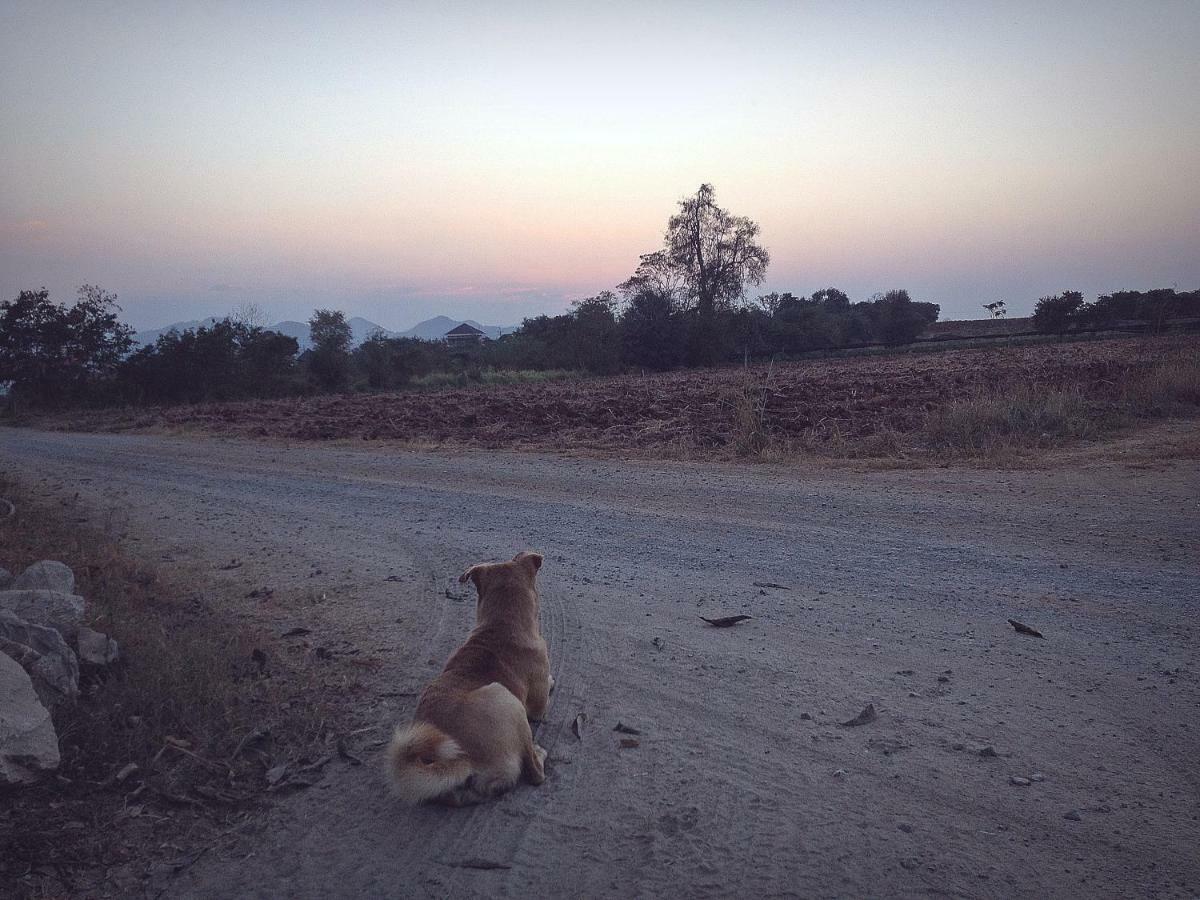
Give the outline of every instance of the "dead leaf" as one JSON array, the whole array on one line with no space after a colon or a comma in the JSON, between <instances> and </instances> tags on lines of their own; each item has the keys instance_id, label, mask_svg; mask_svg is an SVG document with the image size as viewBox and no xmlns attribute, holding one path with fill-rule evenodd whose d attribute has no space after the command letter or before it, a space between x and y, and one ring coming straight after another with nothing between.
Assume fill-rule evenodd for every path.
<instances>
[{"instance_id":1,"label":"dead leaf","mask_svg":"<svg viewBox=\"0 0 1200 900\"><path fill-rule=\"evenodd\" d=\"M761 588L766 588L790 591L790 587L780 584L769 582L756 582L758 581L752 583L753 586Z\"/></svg>"},{"instance_id":2,"label":"dead leaf","mask_svg":"<svg viewBox=\"0 0 1200 900\"><path fill-rule=\"evenodd\" d=\"M281 637L286 638L288 637L303 636L310 634L312 630L305 627L295 627L282 634Z\"/></svg>"},{"instance_id":3,"label":"dead leaf","mask_svg":"<svg viewBox=\"0 0 1200 900\"><path fill-rule=\"evenodd\" d=\"M640 735L641 731L639 730L624 724L619 720L613 731L631 735Z\"/></svg>"},{"instance_id":4,"label":"dead leaf","mask_svg":"<svg viewBox=\"0 0 1200 900\"><path fill-rule=\"evenodd\" d=\"M337 749L340 756L348 761L354 766L362 765L362 759L358 756L350 751L347 746L344 738L340 737L337 741Z\"/></svg>"},{"instance_id":5,"label":"dead leaf","mask_svg":"<svg viewBox=\"0 0 1200 900\"><path fill-rule=\"evenodd\" d=\"M586 716L584 713L580 713L574 718L572 725L572 730L578 740L582 740L582 735L583 725L586 720Z\"/></svg>"},{"instance_id":6,"label":"dead leaf","mask_svg":"<svg viewBox=\"0 0 1200 900\"><path fill-rule=\"evenodd\" d=\"M753 618L747 615L734 615L712 619L701 616L700 618L704 621L715 627L723 628L733 626L743 621Z\"/></svg>"},{"instance_id":7,"label":"dead leaf","mask_svg":"<svg viewBox=\"0 0 1200 900\"><path fill-rule=\"evenodd\" d=\"M640 746L640 742L635 738L622 738L619 745L621 749L632 749Z\"/></svg>"},{"instance_id":8,"label":"dead leaf","mask_svg":"<svg viewBox=\"0 0 1200 900\"><path fill-rule=\"evenodd\" d=\"M455 867L483 870L504 870L511 869L511 865L480 858L470 858L455 862L448 861L443 863L445 865Z\"/></svg>"},{"instance_id":9,"label":"dead leaf","mask_svg":"<svg viewBox=\"0 0 1200 900\"><path fill-rule=\"evenodd\" d=\"M1039 638L1045 637L1037 630L1014 619L1008 619L1009 624L1019 633Z\"/></svg>"},{"instance_id":10,"label":"dead leaf","mask_svg":"<svg viewBox=\"0 0 1200 900\"><path fill-rule=\"evenodd\" d=\"M274 785L281 781L284 776L287 772L289 764L286 762L273 767L266 772L266 779L269 785Z\"/></svg>"},{"instance_id":11,"label":"dead leaf","mask_svg":"<svg viewBox=\"0 0 1200 900\"><path fill-rule=\"evenodd\" d=\"M873 721L877 718L877 714L873 704L869 703L857 716L852 719L838 724L844 727L854 727L864 725Z\"/></svg>"}]
</instances>

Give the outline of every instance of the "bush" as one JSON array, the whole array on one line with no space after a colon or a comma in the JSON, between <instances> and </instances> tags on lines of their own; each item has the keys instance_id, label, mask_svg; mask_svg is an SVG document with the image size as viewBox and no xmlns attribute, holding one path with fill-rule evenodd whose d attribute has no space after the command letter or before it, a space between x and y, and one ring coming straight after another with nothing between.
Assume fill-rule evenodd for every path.
<instances>
[{"instance_id":1,"label":"bush","mask_svg":"<svg viewBox=\"0 0 1200 900\"><path fill-rule=\"evenodd\" d=\"M1032 324L1035 330L1041 333L1063 335L1078 322L1080 311L1083 305L1082 293L1075 291L1066 291L1060 295L1038 299L1032 319Z\"/></svg>"}]
</instances>

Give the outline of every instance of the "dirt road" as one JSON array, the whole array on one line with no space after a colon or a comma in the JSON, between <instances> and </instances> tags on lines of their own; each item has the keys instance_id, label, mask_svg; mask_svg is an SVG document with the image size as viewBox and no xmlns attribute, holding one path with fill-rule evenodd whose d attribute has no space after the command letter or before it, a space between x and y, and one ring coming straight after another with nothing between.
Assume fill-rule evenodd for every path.
<instances>
[{"instance_id":1,"label":"dirt road","mask_svg":"<svg viewBox=\"0 0 1200 900\"><path fill-rule=\"evenodd\" d=\"M543 621L558 687L537 739L550 750L547 783L470 810L404 809L386 795L377 766L331 765L322 784L284 800L261 822L178 877L170 894L214 897L445 896L1196 896L1200 888L1200 462L1011 473L952 470L880 473L597 461L480 452L454 455L340 447L0 430L0 467L73 496L161 564L197 564L242 586L272 586L279 631L306 623L333 649L373 660L375 695L363 701L362 718L384 737L470 626L474 599L447 596L446 581L471 563L533 546L543 551ZM735 629L710 629L698 616L752 615ZM637 748L619 749L618 720L641 731ZM841 728L869 702L879 714L869 725ZM1014 633L1008 617L1041 629L1044 641ZM584 713L582 741L570 724Z\"/></svg>"}]
</instances>

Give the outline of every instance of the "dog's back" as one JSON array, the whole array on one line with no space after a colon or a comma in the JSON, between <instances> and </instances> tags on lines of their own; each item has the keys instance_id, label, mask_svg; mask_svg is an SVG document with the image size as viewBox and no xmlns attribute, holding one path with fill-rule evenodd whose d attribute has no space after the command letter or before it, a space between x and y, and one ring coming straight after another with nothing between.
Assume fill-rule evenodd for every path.
<instances>
[{"instance_id":1,"label":"dog's back","mask_svg":"<svg viewBox=\"0 0 1200 900\"><path fill-rule=\"evenodd\" d=\"M535 746L527 717L541 717L550 683L545 643L537 629L537 597L532 580L541 562L541 555L522 553L509 563L471 567L461 578L474 580L479 591L478 625L421 696L411 725L397 729L389 748L387 769L397 795L411 804L435 799L457 805L475 802L513 787L523 774L533 785L544 781L544 750Z\"/></svg>"}]
</instances>

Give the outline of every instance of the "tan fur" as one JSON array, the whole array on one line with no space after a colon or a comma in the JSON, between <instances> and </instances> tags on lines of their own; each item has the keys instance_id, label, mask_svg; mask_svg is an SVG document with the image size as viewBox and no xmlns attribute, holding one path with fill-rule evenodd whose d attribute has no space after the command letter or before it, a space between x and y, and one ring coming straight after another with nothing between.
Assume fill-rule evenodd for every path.
<instances>
[{"instance_id":1,"label":"tan fur","mask_svg":"<svg viewBox=\"0 0 1200 900\"><path fill-rule=\"evenodd\" d=\"M398 797L410 803L433 801L456 805L475 803L513 788L522 777L535 785L543 782L545 750L535 745L528 719L540 719L545 713L551 684L547 648L538 626L538 597L534 581L543 557L526 550L508 562L470 566L459 581L472 580L478 590L477 624L461 647L452 655L440 675L422 693L411 725L397 729L389 748L387 769Z\"/></svg>"}]
</instances>

